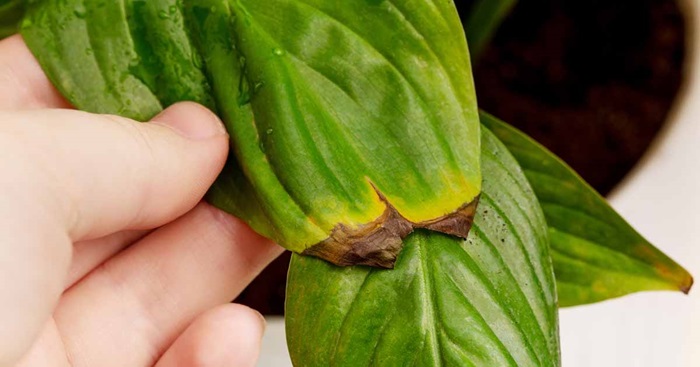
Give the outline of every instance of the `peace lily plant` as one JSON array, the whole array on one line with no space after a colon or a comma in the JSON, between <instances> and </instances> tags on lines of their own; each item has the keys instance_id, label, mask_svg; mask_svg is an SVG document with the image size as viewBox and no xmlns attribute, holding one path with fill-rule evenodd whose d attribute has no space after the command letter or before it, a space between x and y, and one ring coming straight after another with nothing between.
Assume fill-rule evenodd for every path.
<instances>
[{"instance_id":1,"label":"peace lily plant","mask_svg":"<svg viewBox=\"0 0 700 367\"><path fill-rule=\"evenodd\" d=\"M207 200L244 220L254 229L295 253L288 276L286 314L289 349L295 366L560 366L557 308L595 302L645 290L689 291L693 280L686 271L639 235L589 186L561 160L516 129L477 108L467 38L476 56L514 0L482 0L475 3L464 30L452 0L0 0L0 36L20 31L54 84L75 107L91 112L116 114L145 121L176 101L197 101L220 114L231 134L231 157Z\"/></svg>"}]
</instances>

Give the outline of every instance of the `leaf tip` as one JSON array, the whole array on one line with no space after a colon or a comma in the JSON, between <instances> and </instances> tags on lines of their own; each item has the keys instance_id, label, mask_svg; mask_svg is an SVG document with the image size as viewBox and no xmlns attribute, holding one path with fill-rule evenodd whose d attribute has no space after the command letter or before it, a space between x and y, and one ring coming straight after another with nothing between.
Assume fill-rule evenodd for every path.
<instances>
[{"instance_id":1,"label":"leaf tip","mask_svg":"<svg viewBox=\"0 0 700 367\"><path fill-rule=\"evenodd\" d=\"M686 273L686 277L683 280L680 285L679 290L685 294L689 294L694 284L694 278L688 273Z\"/></svg>"}]
</instances>

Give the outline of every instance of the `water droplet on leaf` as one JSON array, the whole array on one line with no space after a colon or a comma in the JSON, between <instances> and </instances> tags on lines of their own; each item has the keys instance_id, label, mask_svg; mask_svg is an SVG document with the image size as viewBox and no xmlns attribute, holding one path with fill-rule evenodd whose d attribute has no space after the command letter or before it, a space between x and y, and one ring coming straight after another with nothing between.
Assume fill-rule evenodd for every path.
<instances>
[{"instance_id":1,"label":"water droplet on leaf","mask_svg":"<svg viewBox=\"0 0 700 367\"><path fill-rule=\"evenodd\" d=\"M83 4L79 4L74 10L74 12L75 16L81 19L85 18L87 11Z\"/></svg>"},{"instance_id":2,"label":"water droplet on leaf","mask_svg":"<svg viewBox=\"0 0 700 367\"><path fill-rule=\"evenodd\" d=\"M32 19L29 17L25 17L22 22L21 24L21 28L23 29L27 29L32 27L33 23Z\"/></svg>"},{"instance_id":3,"label":"water droplet on leaf","mask_svg":"<svg viewBox=\"0 0 700 367\"><path fill-rule=\"evenodd\" d=\"M132 58L129 63L129 67L132 68L137 67L141 62L141 61L140 57L137 56Z\"/></svg>"},{"instance_id":4,"label":"water droplet on leaf","mask_svg":"<svg viewBox=\"0 0 700 367\"><path fill-rule=\"evenodd\" d=\"M254 93L256 93L264 86L264 82L262 81L255 83L254 88Z\"/></svg>"}]
</instances>

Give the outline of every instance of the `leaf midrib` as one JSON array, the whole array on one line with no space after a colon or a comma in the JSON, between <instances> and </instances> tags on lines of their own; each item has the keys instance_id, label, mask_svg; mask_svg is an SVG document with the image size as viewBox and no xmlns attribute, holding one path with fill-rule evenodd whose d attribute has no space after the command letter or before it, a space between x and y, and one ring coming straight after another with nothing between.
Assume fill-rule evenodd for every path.
<instances>
[{"instance_id":1,"label":"leaf midrib","mask_svg":"<svg viewBox=\"0 0 700 367\"><path fill-rule=\"evenodd\" d=\"M435 341L430 346L430 348L434 361L436 361L438 367L444 365L444 359L440 350L441 349L440 344L441 342L438 336L437 329L438 322L435 316L435 311L439 306L439 302L435 299L436 295L432 290L432 277L427 262L427 255L423 250L423 241L417 244L420 262L420 272L417 272L416 276L420 276L422 281L420 283L423 296L424 295L430 295L426 297L423 297L424 315L427 315L428 320L423 320L426 324L430 337Z\"/></svg>"}]
</instances>

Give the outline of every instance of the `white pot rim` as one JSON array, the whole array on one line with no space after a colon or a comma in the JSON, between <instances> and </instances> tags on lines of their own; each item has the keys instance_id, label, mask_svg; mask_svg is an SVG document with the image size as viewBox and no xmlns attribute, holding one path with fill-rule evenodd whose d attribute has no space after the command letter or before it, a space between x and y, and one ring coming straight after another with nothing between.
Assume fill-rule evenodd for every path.
<instances>
[{"instance_id":1,"label":"white pot rim","mask_svg":"<svg viewBox=\"0 0 700 367\"><path fill-rule=\"evenodd\" d=\"M678 134L684 133L683 124L688 122L687 116L688 110L687 105L697 100L697 82L700 71L700 48L698 44L699 39L697 22L700 17L700 3L696 0L677 0L685 17L686 32L685 41L685 57L682 74L683 79L677 96L673 103L668 115L666 121L641 159L637 162L635 166L611 192L608 196L613 202L620 195L624 195L630 186L638 185L638 181L643 180L645 176L653 172L659 164L655 159L662 151L669 151L673 153L673 148Z\"/></svg>"},{"instance_id":2,"label":"white pot rim","mask_svg":"<svg viewBox=\"0 0 700 367\"><path fill-rule=\"evenodd\" d=\"M700 276L700 171L700 36L697 22L700 18L700 0L679 0L686 18L686 59L683 85L666 124L642 160L609 197L612 205L645 237L695 275ZM700 314L700 292L696 291L687 296L663 292L642 293L590 306L564 310L560 312L563 365L569 367L607 366L670 367L700 366L700 349L696 348L700 337L700 318L694 315Z\"/></svg>"}]
</instances>

